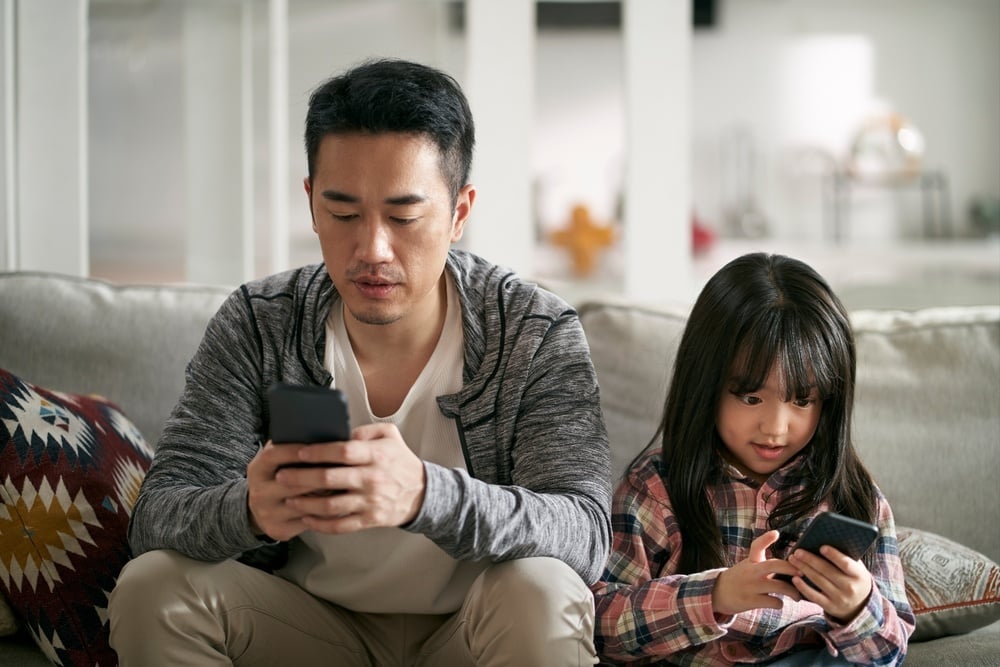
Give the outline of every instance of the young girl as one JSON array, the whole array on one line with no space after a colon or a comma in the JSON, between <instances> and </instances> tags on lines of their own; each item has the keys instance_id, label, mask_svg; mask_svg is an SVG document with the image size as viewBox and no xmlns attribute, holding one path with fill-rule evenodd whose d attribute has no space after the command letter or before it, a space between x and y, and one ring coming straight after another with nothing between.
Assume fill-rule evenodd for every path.
<instances>
[{"instance_id":1,"label":"young girl","mask_svg":"<svg viewBox=\"0 0 1000 667\"><path fill-rule=\"evenodd\" d=\"M906 599L891 509L857 455L851 439L856 360L854 339L845 309L824 280L805 263L779 255L749 254L732 261L710 279L693 307L679 349L662 420L651 446L633 462L615 494L612 517L614 540L607 568L594 589L597 610L596 639L601 658L612 663L718 665L772 661L790 665L864 664L895 665L903 660L915 619ZM812 518L825 509L876 524L880 535L860 561L824 545L821 556L791 548ZM793 575L789 583L774 576Z\"/></svg>"}]
</instances>

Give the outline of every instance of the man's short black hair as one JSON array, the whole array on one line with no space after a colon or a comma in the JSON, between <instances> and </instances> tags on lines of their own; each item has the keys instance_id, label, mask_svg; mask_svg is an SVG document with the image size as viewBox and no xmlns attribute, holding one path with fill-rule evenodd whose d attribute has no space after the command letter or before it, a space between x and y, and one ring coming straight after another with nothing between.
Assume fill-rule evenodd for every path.
<instances>
[{"instance_id":1,"label":"man's short black hair","mask_svg":"<svg viewBox=\"0 0 1000 667\"><path fill-rule=\"evenodd\" d=\"M425 65L398 59L378 59L365 62L320 84L311 94L305 124L305 142L307 154L309 182L313 181L316 157L321 143L328 134L360 133L364 134L401 133L422 135L432 140L439 149L441 169L454 202L460 189L468 182L474 144L474 125L467 99L455 79L446 73Z\"/></svg>"}]
</instances>

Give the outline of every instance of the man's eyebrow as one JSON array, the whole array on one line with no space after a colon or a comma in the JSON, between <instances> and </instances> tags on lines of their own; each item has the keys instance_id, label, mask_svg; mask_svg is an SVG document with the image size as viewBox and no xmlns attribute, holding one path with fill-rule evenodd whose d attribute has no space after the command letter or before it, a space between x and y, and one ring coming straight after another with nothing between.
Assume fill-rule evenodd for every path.
<instances>
[{"instance_id":1,"label":"man's eyebrow","mask_svg":"<svg viewBox=\"0 0 1000 667\"><path fill-rule=\"evenodd\" d=\"M360 200L356 196L350 195L346 193L334 190L325 190L321 192L322 198L329 201L349 203L356 203Z\"/></svg>"},{"instance_id":2,"label":"man's eyebrow","mask_svg":"<svg viewBox=\"0 0 1000 667\"><path fill-rule=\"evenodd\" d=\"M427 202L429 198L424 195L413 193L389 197L385 199L385 203L392 206L402 206L418 204ZM348 203L359 203L360 199L353 195L335 190L325 190L320 193L322 198L329 201Z\"/></svg>"},{"instance_id":3,"label":"man's eyebrow","mask_svg":"<svg viewBox=\"0 0 1000 667\"><path fill-rule=\"evenodd\" d=\"M403 206L424 203L428 201L428 197L420 194L413 193L386 198L385 203L394 206Z\"/></svg>"}]
</instances>

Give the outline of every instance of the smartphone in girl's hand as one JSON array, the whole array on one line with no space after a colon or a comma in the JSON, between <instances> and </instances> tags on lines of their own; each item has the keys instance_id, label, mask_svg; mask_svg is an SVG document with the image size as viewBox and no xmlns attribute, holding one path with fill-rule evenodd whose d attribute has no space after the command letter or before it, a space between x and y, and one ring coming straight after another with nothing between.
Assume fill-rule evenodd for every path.
<instances>
[{"instance_id":1,"label":"smartphone in girl's hand","mask_svg":"<svg viewBox=\"0 0 1000 667\"><path fill-rule=\"evenodd\" d=\"M833 512L825 511L816 516L791 550L802 548L820 556L820 546L828 545L856 560L862 556L878 535L877 527L869 523L848 517ZM791 576L779 574L773 578L790 581Z\"/></svg>"}]
</instances>

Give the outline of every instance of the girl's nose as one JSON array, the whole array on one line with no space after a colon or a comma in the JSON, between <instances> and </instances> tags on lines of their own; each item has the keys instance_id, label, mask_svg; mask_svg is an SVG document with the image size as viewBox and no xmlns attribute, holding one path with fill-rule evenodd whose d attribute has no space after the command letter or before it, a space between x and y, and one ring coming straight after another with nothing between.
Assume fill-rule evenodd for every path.
<instances>
[{"instance_id":1,"label":"girl's nose","mask_svg":"<svg viewBox=\"0 0 1000 667\"><path fill-rule=\"evenodd\" d=\"M789 423L786 406L783 404L778 404L765 411L761 418L760 429L762 434L771 438L777 438L785 435L788 431L788 423Z\"/></svg>"}]
</instances>

